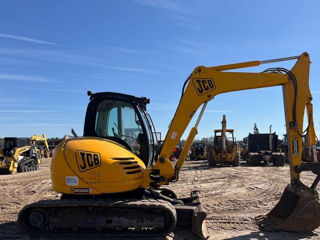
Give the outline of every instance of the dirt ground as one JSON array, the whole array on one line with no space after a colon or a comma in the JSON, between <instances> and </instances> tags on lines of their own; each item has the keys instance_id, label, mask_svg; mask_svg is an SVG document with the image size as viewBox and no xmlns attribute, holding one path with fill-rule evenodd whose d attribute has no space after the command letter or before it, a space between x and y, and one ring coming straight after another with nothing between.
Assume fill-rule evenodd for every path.
<instances>
[{"instance_id":1,"label":"dirt ground","mask_svg":"<svg viewBox=\"0 0 320 240\"><path fill-rule=\"evenodd\" d=\"M320 228L316 229L313 233L305 234L282 232L268 232L260 231L253 221L254 217L262 214L266 214L279 200L282 192L289 181L289 167L273 167L269 166L249 167L242 163L240 167L225 167L209 168L206 161L188 161L185 165L179 181L169 186L177 193L179 197L188 197L191 190L199 190L201 194L201 200L203 207L208 215L206 220L210 236L210 239L232 239L236 240L245 239L269 240L270 239L320 239ZM31 239L19 231L18 227L15 223L19 212L22 207L37 200L48 199L57 199L61 196L51 190L50 170L50 163L51 159L44 159L38 171L8 175L0 175L0 239ZM183 230L178 230L170 235L166 238L179 240L186 239L195 239L193 236ZM301 179L306 183L311 184L314 178L314 174L304 173Z\"/></svg>"}]
</instances>

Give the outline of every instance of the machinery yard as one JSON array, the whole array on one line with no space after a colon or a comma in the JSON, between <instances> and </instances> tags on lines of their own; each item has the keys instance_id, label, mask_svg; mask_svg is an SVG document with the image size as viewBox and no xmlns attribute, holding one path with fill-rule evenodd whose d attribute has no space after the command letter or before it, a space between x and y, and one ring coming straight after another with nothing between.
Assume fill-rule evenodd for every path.
<instances>
[{"instance_id":1,"label":"machinery yard","mask_svg":"<svg viewBox=\"0 0 320 240\"><path fill-rule=\"evenodd\" d=\"M315 232L320 225L320 204L316 188L320 180L320 165L317 158L312 99L308 79L310 61L309 54L305 52L298 56L259 61L258 64L298 59L291 71L283 68L270 68L262 73L223 72L223 71L257 65L257 60L208 68L196 67L183 86L183 93L165 138L160 145L155 136L157 132L146 109L151 99L113 92L87 92L89 99L84 126L83 137L79 137L75 131L71 130L73 137L67 137L55 147L52 159L46 157L40 165L40 171L28 172L39 168L27 168L18 175L0 175L0 194L4 200L0 210L0 238L51 239L125 238L162 239L191 239L197 237L203 239L287 239L319 238L319 232ZM282 153L282 146L274 133L260 134L254 132L254 138L249 134L247 145L248 153L240 164L239 148L233 137L233 129L226 129L226 116L223 115L222 128L215 131L214 144L207 157L205 144L195 148L194 155L183 167L191 146L198 132L197 128L208 103L215 95L224 92L272 86L283 85L283 93L288 147L286 152ZM2 158L2 168L18 170L27 163L36 160L31 149L25 158L14 153L19 151L17 138L5 138L4 147L0 153ZM171 157L191 119L201 105L201 109L178 157ZM301 162L302 137L311 140L303 146L313 155L313 162ZM307 130L303 131L304 108L308 118ZM232 132L232 142L227 139L225 132ZM291 167L284 166L286 153Z\"/></svg>"},{"instance_id":2,"label":"machinery yard","mask_svg":"<svg viewBox=\"0 0 320 240\"><path fill-rule=\"evenodd\" d=\"M175 0L87 1L26 1L12 0L3 2L0 12L0 94L0 239L66 239L74 240L89 239L153 239L170 240L205 239L262 240L279 239L283 240L320 239L320 120L320 81L320 49L318 28L320 1L195 1Z\"/></svg>"},{"instance_id":3,"label":"machinery yard","mask_svg":"<svg viewBox=\"0 0 320 240\"><path fill-rule=\"evenodd\" d=\"M171 184L170 187L177 193L179 197L187 197L192 190L199 190L203 209L208 213L206 223L209 231L210 239L314 239L320 239L320 232L319 228L308 234L281 232L272 232L260 231L254 222L254 217L266 213L271 210L278 201L281 195L283 190L288 183L289 175L289 166L280 167L262 166L248 167L246 163L241 162L240 167L223 167L209 168L206 160L198 161L187 161L180 176L180 181ZM0 239L31 239L20 231L16 223L19 211L26 205L42 199L56 199L60 198L60 194L54 192L51 187L50 170L50 166L51 158L45 158L42 163L39 170L35 171L10 175L0 175L0 193L2 201L0 209ZM175 232L170 234L166 239L196 239L192 234L183 229L177 229ZM307 184L311 184L314 178L313 173L302 173L302 178Z\"/></svg>"}]
</instances>

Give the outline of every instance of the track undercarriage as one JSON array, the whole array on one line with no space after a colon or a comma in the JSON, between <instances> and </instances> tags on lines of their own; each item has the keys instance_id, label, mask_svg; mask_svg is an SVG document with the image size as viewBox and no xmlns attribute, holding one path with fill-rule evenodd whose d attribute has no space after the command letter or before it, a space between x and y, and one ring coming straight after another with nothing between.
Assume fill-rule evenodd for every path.
<instances>
[{"instance_id":1,"label":"track undercarriage","mask_svg":"<svg viewBox=\"0 0 320 240\"><path fill-rule=\"evenodd\" d=\"M18 172L22 172L33 171L38 170L39 166L39 165L36 159L32 157L28 158L30 157L25 157L25 158L21 160L18 164Z\"/></svg>"},{"instance_id":2,"label":"track undercarriage","mask_svg":"<svg viewBox=\"0 0 320 240\"><path fill-rule=\"evenodd\" d=\"M164 236L168 234L174 230L177 225L191 229L194 234L203 239L207 237L206 227L204 221L206 214L202 211L199 199L198 192L192 192L190 198L179 199L166 196L159 192L146 190L146 194L141 198L123 198L119 199L113 198L64 198L60 200L52 200L38 201L23 208L19 214L18 221L21 227L31 236L38 237L59 234L59 237L77 234L84 236L93 236L97 235L105 237L137 237L150 238Z\"/></svg>"}]
</instances>

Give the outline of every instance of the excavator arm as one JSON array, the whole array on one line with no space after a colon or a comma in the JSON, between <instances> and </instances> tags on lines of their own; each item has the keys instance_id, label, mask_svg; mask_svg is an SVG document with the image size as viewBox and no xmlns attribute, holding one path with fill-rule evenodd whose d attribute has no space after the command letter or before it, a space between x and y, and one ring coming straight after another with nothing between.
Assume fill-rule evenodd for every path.
<instances>
[{"instance_id":1,"label":"excavator arm","mask_svg":"<svg viewBox=\"0 0 320 240\"><path fill-rule=\"evenodd\" d=\"M284 107L289 141L293 142L293 139L298 139L299 150L301 147L301 138L298 133L302 134L303 117L305 106L311 102L312 97L309 88L309 69L310 61L307 53L304 53L300 56L263 61L253 61L213 67L204 67L202 66L196 67L186 81L185 86L178 106L165 139L161 152L154 168L160 170L160 175L168 179L175 178L176 171L169 159L170 154L180 139L195 113L202 104L203 106L195 126L191 130L186 142L187 145L193 139L197 133L197 127L206 105L211 100L218 94L235 91L277 86L283 86ZM289 75L280 71L282 69L270 69L266 72L258 73L234 72L225 72L225 70L231 70L256 66L267 63L279 61L291 60L292 59L298 59L290 74L295 76L295 80L291 80ZM295 153L292 163L293 168L300 164L300 159ZM182 153L177 164L181 170L184 155ZM298 178L298 174L293 170L291 170L292 178ZM289 150L290 160L293 155L293 149ZM184 148L185 153L189 151L185 146Z\"/></svg>"},{"instance_id":2,"label":"excavator arm","mask_svg":"<svg viewBox=\"0 0 320 240\"><path fill-rule=\"evenodd\" d=\"M163 144L162 149L156 162L149 171L159 174L159 178L152 178L158 180L158 186L168 183L177 179L191 145L197 133L197 127L207 104L211 100L217 95L228 92L276 86L282 86L287 136L288 136L288 154L290 162L290 169L291 183L285 190L279 202L276 206L267 216L258 219L259 224L266 229L273 230L304 231L311 231L320 225L320 206L315 188L320 180L320 166L317 162L310 165L301 162L302 140L303 135L308 131L312 138L315 139L312 111L312 97L309 87L309 73L310 61L308 53L304 53L299 56L263 61L253 61L213 67L197 66L185 82L180 101ZM283 68L270 68L263 72L258 73L236 72L224 72L227 70L231 70L256 66L263 64L282 61L292 60L293 58L298 60L290 71ZM192 128L177 162L174 166L169 159L172 150L177 144L195 113L202 104L203 106L194 127ZM300 173L303 171L313 171L317 176L310 189L300 181ZM307 109L308 117L308 125L305 131L303 131L304 110Z\"/></svg>"},{"instance_id":3,"label":"excavator arm","mask_svg":"<svg viewBox=\"0 0 320 240\"><path fill-rule=\"evenodd\" d=\"M313 117L313 106L311 102L307 104L306 108L308 120L308 130L306 135L305 133L305 136L303 146L304 149L303 150L304 154L308 161L317 162L319 161L316 148L317 138L315 132L313 120L312 115Z\"/></svg>"},{"instance_id":4,"label":"excavator arm","mask_svg":"<svg viewBox=\"0 0 320 240\"><path fill-rule=\"evenodd\" d=\"M45 145L47 151L49 151L49 148L46 136L45 134L42 134L42 136L40 135L34 135L30 137L30 141L43 141Z\"/></svg>"}]
</instances>

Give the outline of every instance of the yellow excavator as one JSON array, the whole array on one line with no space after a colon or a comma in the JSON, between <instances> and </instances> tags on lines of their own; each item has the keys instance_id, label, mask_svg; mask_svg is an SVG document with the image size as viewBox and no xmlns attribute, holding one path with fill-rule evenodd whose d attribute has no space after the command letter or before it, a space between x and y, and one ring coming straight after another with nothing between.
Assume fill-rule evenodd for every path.
<instances>
[{"instance_id":1,"label":"yellow excavator","mask_svg":"<svg viewBox=\"0 0 320 240\"><path fill-rule=\"evenodd\" d=\"M286 126L289 144L289 150L291 182L286 188L279 202L271 212L257 218L257 223L263 228L269 230L302 231L312 231L320 225L320 207L316 187L320 179L320 163L301 163L301 154L303 130L303 118L305 106L310 117L306 131L313 132L311 96L309 88L309 72L310 60L307 52L299 56L262 61L252 61L212 67L197 66L184 83L181 98L161 149L157 148L154 135L155 131L150 115L145 111L150 99L115 93L106 92L94 93L88 92L90 99L86 113L83 137L68 138L57 146L52 159L51 170L52 186L53 190L62 194L61 199L39 201L26 206L19 212L18 221L23 229L30 235L53 234L58 233L60 238L63 234L97 234L135 237L140 236L147 238L168 234L180 225L188 227L197 237L207 238L205 220L206 214L201 207L198 192L192 192L189 198L178 199L174 191L160 187L179 180L179 174L197 131L197 127L207 105L216 95L227 92L274 86L283 86L283 91ZM263 64L289 60L298 59L291 71L283 68L268 68L265 72L253 73L226 71L257 66ZM189 134L183 149L176 164L170 161L170 156L193 116L201 105L203 105L195 124ZM317 176L310 188L299 179L302 171L312 171Z\"/></svg>"},{"instance_id":2,"label":"yellow excavator","mask_svg":"<svg viewBox=\"0 0 320 240\"><path fill-rule=\"evenodd\" d=\"M47 140L45 134L41 135L34 135L29 138L5 137L4 140L4 146L2 150L1 148L0 154L0 158L2 154L2 159L0 162L0 172L11 173L19 172L23 172L37 170L41 161L42 156L41 155L41 151L37 144L40 140L43 142L47 151L49 151Z\"/></svg>"},{"instance_id":3,"label":"yellow excavator","mask_svg":"<svg viewBox=\"0 0 320 240\"><path fill-rule=\"evenodd\" d=\"M223 119L221 123L223 128L214 130L214 139L213 146L209 145L208 150L208 160L209 166L216 166L216 164L230 164L233 166L239 166L240 162L239 163L238 145L235 140L234 135L234 129L227 129L226 126L227 121L226 120L226 115L223 115ZM229 140L227 137L227 133L232 136Z\"/></svg>"}]
</instances>

